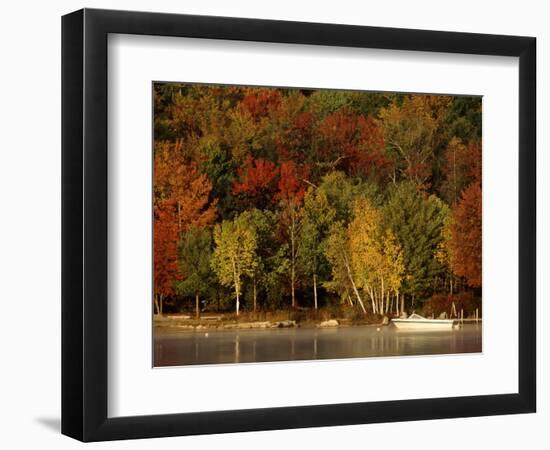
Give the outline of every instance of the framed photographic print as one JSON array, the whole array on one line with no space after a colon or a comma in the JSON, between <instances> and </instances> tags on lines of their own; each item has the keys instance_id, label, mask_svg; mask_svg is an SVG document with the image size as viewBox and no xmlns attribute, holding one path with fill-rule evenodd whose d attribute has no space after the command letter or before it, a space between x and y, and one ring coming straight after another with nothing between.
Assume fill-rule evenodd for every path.
<instances>
[{"instance_id":1,"label":"framed photographic print","mask_svg":"<svg viewBox=\"0 0 550 450\"><path fill-rule=\"evenodd\" d=\"M534 412L536 393L535 183L535 66L535 38L246 19L84 9L63 17L62 28L62 205L62 433L84 441L138 438Z\"/></svg>"}]
</instances>

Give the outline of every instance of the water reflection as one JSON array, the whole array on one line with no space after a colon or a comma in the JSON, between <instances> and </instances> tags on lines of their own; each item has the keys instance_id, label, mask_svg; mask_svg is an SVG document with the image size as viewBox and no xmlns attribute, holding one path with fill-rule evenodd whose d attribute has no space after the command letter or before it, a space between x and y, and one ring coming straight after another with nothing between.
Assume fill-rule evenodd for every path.
<instances>
[{"instance_id":1,"label":"water reflection","mask_svg":"<svg viewBox=\"0 0 550 450\"><path fill-rule=\"evenodd\" d=\"M440 332L409 332L397 331L392 326L379 329L375 327L356 327L329 329L292 329L211 331L207 333L168 333L155 335L154 350L154 366L210 364L302 360L385 356L472 353L481 351L481 325L466 325L463 329Z\"/></svg>"}]
</instances>

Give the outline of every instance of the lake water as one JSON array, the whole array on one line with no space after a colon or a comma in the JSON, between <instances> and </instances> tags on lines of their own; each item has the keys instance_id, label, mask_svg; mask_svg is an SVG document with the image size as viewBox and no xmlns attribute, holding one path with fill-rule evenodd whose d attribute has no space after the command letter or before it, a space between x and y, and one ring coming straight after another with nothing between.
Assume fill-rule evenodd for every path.
<instances>
[{"instance_id":1,"label":"lake water","mask_svg":"<svg viewBox=\"0 0 550 450\"><path fill-rule=\"evenodd\" d=\"M311 329L295 328L251 330L237 330L194 332L157 332L154 341L154 366L161 366L239 363L282 361L377 357L384 356L427 355L482 352L481 324L469 324L460 329L441 332L408 332L398 331L392 326L378 328L371 326L343 327L331 329Z\"/></svg>"}]
</instances>

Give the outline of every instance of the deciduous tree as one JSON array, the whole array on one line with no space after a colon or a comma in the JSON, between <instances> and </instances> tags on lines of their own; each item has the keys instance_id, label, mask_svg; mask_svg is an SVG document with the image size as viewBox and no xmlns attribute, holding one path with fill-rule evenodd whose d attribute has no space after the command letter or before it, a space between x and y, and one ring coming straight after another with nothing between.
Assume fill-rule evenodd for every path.
<instances>
[{"instance_id":1,"label":"deciduous tree","mask_svg":"<svg viewBox=\"0 0 550 450\"><path fill-rule=\"evenodd\" d=\"M233 220L225 220L220 224L216 225L214 229L214 235L215 247L212 259L212 267L216 274L221 284L227 286L233 286L236 298L236 314L239 315L243 278L253 276L257 263L256 255L257 241L255 233L252 227L245 221L238 217Z\"/></svg>"},{"instance_id":2,"label":"deciduous tree","mask_svg":"<svg viewBox=\"0 0 550 450\"><path fill-rule=\"evenodd\" d=\"M395 182L401 179L409 180L421 189L425 189L429 186L436 147L438 143L436 132L444 116L444 112L450 101L449 97L417 95L404 97L401 104L395 102L380 111L380 117L383 128L386 145L394 160L393 181Z\"/></svg>"},{"instance_id":3,"label":"deciduous tree","mask_svg":"<svg viewBox=\"0 0 550 450\"><path fill-rule=\"evenodd\" d=\"M200 173L195 164L186 162L183 153L183 143L179 141L175 144L164 143L155 150L154 173L155 202L169 201L174 204L176 209L175 219L178 232L181 233L193 228L205 226L211 224L216 216L216 200L210 202L209 196L212 186L207 176Z\"/></svg>"},{"instance_id":4,"label":"deciduous tree","mask_svg":"<svg viewBox=\"0 0 550 450\"><path fill-rule=\"evenodd\" d=\"M178 232L175 218L177 213L174 202L169 200L165 200L156 204L154 208L154 220L153 224L154 240L154 262L154 300L156 313L162 315L163 309L164 299L175 294L174 286L175 282L179 279L177 243L178 243Z\"/></svg>"},{"instance_id":5,"label":"deciduous tree","mask_svg":"<svg viewBox=\"0 0 550 450\"><path fill-rule=\"evenodd\" d=\"M342 222L336 222L331 226L325 252L327 258L331 266L332 276L332 280L324 284L328 289L340 293L341 297L347 297L351 303L349 295L349 290L351 289L355 297L363 312L366 314L366 310L358 288L352 268L351 252L349 238L346 228Z\"/></svg>"},{"instance_id":6,"label":"deciduous tree","mask_svg":"<svg viewBox=\"0 0 550 450\"><path fill-rule=\"evenodd\" d=\"M211 263L212 247L212 242L211 231L206 228L194 228L183 234L180 242L179 251L179 263L182 280L177 283L177 291L182 294L195 297L195 309L196 317L200 318L200 295L204 295L207 291L212 277Z\"/></svg>"},{"instance_id":7,"label":"deciduous tree","mask_svg":"<svg viewBox=\"0 0 550 450\"><path fill-rule=\"evenodd\" d=\"M367 292L371 300L372 309L374 313L384 314L389 312L391 302L395 298L397 309L397 302L405 270L401 248L391 229L382 230L382 212L368 200L363 198L356 201L354 209L354 219L348 227L348 232L352 259L352 267L358 281L358 286Z\"/></svg>"},{"instance_id":8,"label":"deciduous tree","mask_svg":"<svg viewBox=\"0 0 550 450\"><path fill-rule=\"evenodd\" d=\"M482 205L481 186L479 182L474 182L465 189L458 204L453 209L452 214L453 218L451 226L451 236L450 245L452 270L457 275L465 278L469 286L476 288L481 287L482 277L481 265L482 263L482 225L481 221L482 217Z\"/></svg>"},{"instance_id":9,"label":"deciduous tree","mask_svg":"<svg viewBox=\"0 0 550 450\"><path fill-rule=\"evenodd\" d=\"M275 218L275 214L269 211L264 211L256 209L252 209L242 213L239 217L239 222L253 231L256 238L256 249L254 255L255 261L253 266L251 278L252 284L252 295L253 311L256 312L258 305L258 292L260 289L266 292L270 285L269 280L270 274L278 272L277 270L274 258L277 252L274 239Z\"/></svg>"},{"instance_id":10,"label":"deciduous tree","mask_svg":"<svg viewBox=\"0 0 550 450\"><path fill-rule=\"evenodd\" d=\"M232 190L234 194L242 196L245 205L249 208L254 207L259 209L263 209L269 206L277 189L278 174L278 170L273 162L261 159L254 159L248 155L245 167L238 170L238 179L233 183Z\"/></svg>"},{"instance_id":11,"label":"deciduous tree","mask_svg":"<svg viewBox=\"0 0 550 450\"><path fill-rule=\"evenodd\" d=\"M325 193L310 186L304 198L304 204L300 227L300 233L298 245L298 257L300 269L304 274L312 279L314 295L314 308L318 309L318 295L317 291L319 275L327 271L328 264L325 257L324 249L330 228L335 218L335 210L330 206Z\"/></svg>"},{"instance_id":12,"label":"deciduous tree","mask_svg":"<svg viewBox=\"0 0 550 450\"><path fill-rule=\"evenodd\" d=\"M298 245L297 241L299 234L301 206L305 192L305 184L303 179L307 177L307 168L300 167L290 160L282 163L280 170L280 179L278 185L278 191L274 199L279 205L281 213L280 216L283 238L289 243L290 282L291 288L291 303L292 307L296 307L296 297L295 293L296 283L296 266L298 254Z\"/></svg>"},{"instance_id":13,"label":"deciduous tree","mask_svg":"<svg viewBox=\"0 0 550 450\"><path fill-rule=\"evenodd\" d=\"M446 157L442 169L444 180L441 189L442 194L446 200L451 204L456 203L459 199L463 190L472 183L481 181L481 150L480 146L476 141L469 144L464 144L460 139L455 137L450 142L446 149Z\"/></svg>"}]
</instances>

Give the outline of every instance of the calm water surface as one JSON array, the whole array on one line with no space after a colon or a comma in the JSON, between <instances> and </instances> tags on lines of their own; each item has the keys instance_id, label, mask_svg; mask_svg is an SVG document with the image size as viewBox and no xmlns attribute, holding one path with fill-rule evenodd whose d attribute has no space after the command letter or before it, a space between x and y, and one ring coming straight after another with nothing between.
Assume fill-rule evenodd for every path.
<instances>
[{"instance_id":1,"label":"calm water surface","mask_svg":"<svg viewBox=\"0 0 550 450\"><path fill-rule=\"evenodd\" d=\"M154 341L154 366L163 366L237 363L347 358L364 357L416 355L425 355L482 352L481 324L465 325L462 329L440 332L408 332L398 331L392 326L378 328L370 326L346 327L331 329L303 329L299 328L256 330L238 330L195 332L157 332Z\"/></svg>"}]
</instances>

